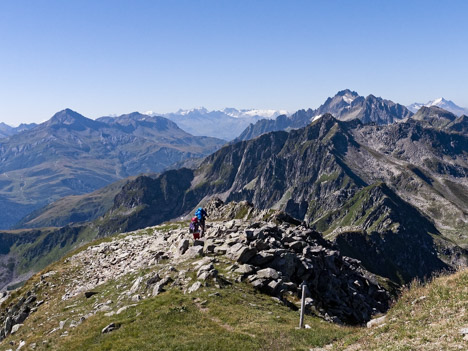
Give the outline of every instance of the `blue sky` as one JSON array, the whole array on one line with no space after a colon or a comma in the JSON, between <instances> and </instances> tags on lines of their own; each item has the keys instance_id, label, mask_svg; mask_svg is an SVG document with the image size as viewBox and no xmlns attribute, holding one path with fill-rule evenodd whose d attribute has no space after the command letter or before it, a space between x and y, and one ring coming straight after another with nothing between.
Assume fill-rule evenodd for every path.
<instances>
[{"instance_id":1,"label":"blue sky","mask_svg":"<svg viewBox=\"0 0 468 351\"><path fill-rule=\"evenodd\" d=\"M363 95L373 94L405 104L423 102L442 96L468 108L468 79L468 1L331 1L241 1L172 1L18 0L12 1L0 0L0 121L13 125L23 122L39 122L50 118L56 111L69 107L89 117L148 110L167 112L200 106L215 109L226 107L286 109L292 111L302 108L315 108L339 90L349 88Z\"/></svg>"}]
</instances>

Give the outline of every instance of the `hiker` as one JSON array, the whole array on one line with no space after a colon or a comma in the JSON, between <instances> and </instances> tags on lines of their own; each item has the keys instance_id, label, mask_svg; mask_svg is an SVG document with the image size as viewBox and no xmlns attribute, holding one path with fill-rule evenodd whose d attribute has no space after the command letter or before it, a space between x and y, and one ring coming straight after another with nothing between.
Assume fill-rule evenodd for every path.
<instances>
[{"instance_id":1,"label":"hiker","mask_svg":"<svg viewBox=\"0 0 468 351\"><path fill-rule=\"evenodd\" d=\"M200 237L199 224L198 217L194 216L191 220L191 222L189 228L190 233L192 233L194 239L199 239Z\"/></svg>"},{"instance_id":2,"label":"hiker","mask_svg":"<svg viewBox=\"0 0 468 351\"><path fill-rule=\"evenodd\" d=\"M203 236L205 231L205 218L209 216L208 215L206 211L201 207L200 207L196 210L195 215L198 219L201 229L201 236Z\"/></svg>"}]
</instances>

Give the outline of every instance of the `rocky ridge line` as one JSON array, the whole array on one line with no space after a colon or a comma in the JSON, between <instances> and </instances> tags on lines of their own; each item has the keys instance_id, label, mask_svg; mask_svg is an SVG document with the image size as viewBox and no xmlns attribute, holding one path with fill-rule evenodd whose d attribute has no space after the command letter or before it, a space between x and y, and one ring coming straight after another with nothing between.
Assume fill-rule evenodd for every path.
<instances>
[{"instance_id":1,"label":"rocky ridge line","mask_svg":"<svg viewBox=\"0 0 468 351\"><path fill-rule=\"evenodd\" d=\"M193 240L185 227L164 231L164 226L153 227L119 236L110 241L91 246L65 260L63 265L71 272L80 272L65 287L61 300L71 300L84 295L87 299L99 293L99 287L103 284L148 269L148 273L135 278L130 285L121 284L116 287L120 290L117 303L96 303L88 313L76 317L69 327L75 327L94 314L103 312L108 316L121 313L143 299L154 297L169 289L179 289L188 294L193 293L204 286L214 286L220 289L236 282L246 281L260 291L293 308L300 295L302 282L308 286L309 294L306 303L308 311L332 322L354 324L364 324L374 315L385 312L389 308L390 296L379 284L376 277L362 268L359 261L341 255L331 243L323 239L320 234L301 225L284 214L276 213L274 221L261 220L257 216L265 216L265 211L257 211L245 202L225 205L217 199L209 204L214 218L221 213L243 214L245 218L210 222L205 237L199 240ZM20 328L25 319L39 307L34 289L50 285L47 278L57 273L49 272L43 275L33 290L4 306L0 315L1 339L9 335L12 330ZM62 330L64 326L58 326L48 333ZM220 274L220 267L227 267L224 274Z\"/></svg>"}]
</instances>

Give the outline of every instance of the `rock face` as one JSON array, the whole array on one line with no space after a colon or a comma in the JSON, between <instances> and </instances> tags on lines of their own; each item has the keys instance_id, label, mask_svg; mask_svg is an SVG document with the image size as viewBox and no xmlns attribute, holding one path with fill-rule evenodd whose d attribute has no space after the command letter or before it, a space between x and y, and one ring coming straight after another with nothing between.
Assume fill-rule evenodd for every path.
<instances>
[{"instance_id":1,"label":"rock face","mask_svg":"<svg viewBox=\"0 0 468 351\"><path fill-rule=\"evenodd\" d=\"M404 106L372 95L366 97L360 96L355 92L347 89L337 93L334 97L328 99L320 107L315 110L300 110L288 117L285 115L279 116L274 120L261 120L245 129L235 141L249 140L268 132L301 128L324 115L331 114L336 118L343 121L349 121L353 119L358 119L364 123L374 123L382 125L394 123L396 121L411 117L413 113Z\"/></svg>"},{"instance_id":2,"label":"rock face","mask_svg":"<svg viewBox=\"0 0 468 351\"><path fill-rule=\"evenodd\" d=\"M412 112L408 110L405 106L371 95L366 97L360 96L355 92L348 90L338 92L333 98L326 99L328 100L316 110L316 115L322 115L326 113L330 113L338 119L344 121L348 121L356 118L365 123L369 123L373 122L381 125L390 124L402 119L407 118L412 116Z\"/></svg>"},{"instance_id":3,"label":"rock face","mask_svg":"<svg viewBox=\"0 0 468 351\"><path fill-rule=\"evenodd\" d=\"M438 128L442 128L446 126L457 119L457 116L452 113L441 108L436 106L429 106L431 107L422 106L418 111L412 118L430 126Z\"/></svg>"},{"instance_id":4,"label":"rock face","mask_svg":"<svg viewBox=\"0 0 468 351\"><path fill-rule=\"evenodd\" d=\"M30 314L34 312L42 303L41 301L38 302L34 290L30 290L26 295L19 298L16 302L5 309L2 308L0 311L0 342L10 334L17 332L20 327L22 326L24 321L28 318ZM0 302L0 306L2 306Z\"/></svg>"}]
</instances>

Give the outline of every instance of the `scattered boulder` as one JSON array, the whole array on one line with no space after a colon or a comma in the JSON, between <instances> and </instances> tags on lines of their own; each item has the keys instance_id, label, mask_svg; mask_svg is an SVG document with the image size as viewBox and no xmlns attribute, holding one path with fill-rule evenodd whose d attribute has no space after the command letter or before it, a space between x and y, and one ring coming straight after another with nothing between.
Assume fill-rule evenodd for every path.
<instances>
[{"instance_id":1,"label":"scattered boulder","mask_svg":"<svg viewBox=\"0 0 468 351\"><path fill-rule=\"evenodd\" d=\"M279 274L278 273L275 269L271 268L264 268L266 269L259 270L257 273L257 277L265 279L274 280L275 280L279 278Z\"/></svg>"},{"instance_id":2,"label":"scattered boulder","mask_svg":"<svg viewBox=\"0 0 468 351\"><path fill-rule=\"evenodd\" d=\"M199 290L202 285L200 281L195 282L188 290L189 295L190 294L197 291L198 290Z\"/></svg>"},{"instance_id":3,"label":"scattered boulder","mask_svg":"<svg viewBox=\"0 0 468 351\"><path fill-rule=\"evenodd\" d=\"M366 324L367 328L379 327L384 325L386 321L386 315L379 317L371 320Z\"/></svg>"},{"instance_id":4,"label":"scattered boulder","mask_svg":"<svg viewBox=\"0 0 468 351\"><path fill-rule=\"evenodd\" d=\"M232 246L226 254L227 257L240 263L246 263L253 257L254 257L258 250L254 247L250 247L245 245L241 243L237 243Z\"/></svg>"},{"instance_id":5,"label":"scattered boulder","mask_svg":"<svg viewBox=\"0 0 468 351\"><path fill-rule=\"evenodd\" d=\"M202 255L203 253L203 246L191 246L193 247L189 247L183 256L187 259L192 259Z\"/></svg>"},{"instance_id":6,"label":"scattered boulder","mask_svg":"<svg viewBox=\"0 0 468 351\"><path fill-rule=\"evenodd\" d=\"M121 324L117 323L110 323L110 324L103 328L102 330L102 334L108 333L118 329L121 327Z\"/></svg>"}]
</instances>

